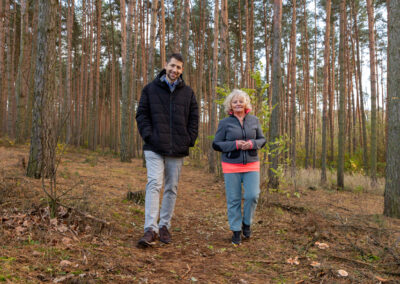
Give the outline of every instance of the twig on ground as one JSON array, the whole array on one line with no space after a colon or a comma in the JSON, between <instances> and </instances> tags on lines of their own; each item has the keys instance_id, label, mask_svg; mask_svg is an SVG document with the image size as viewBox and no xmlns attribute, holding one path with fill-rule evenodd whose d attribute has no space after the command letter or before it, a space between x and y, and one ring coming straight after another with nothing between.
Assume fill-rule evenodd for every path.
<instances>
[{"instance_id":1,"label":"twig on ground","mask_svg":"<svg viewBox=\"0 0 400 284\"><path fill-rule=\"evenodd\" d=\"M85 212L83 212L77 209L63 204L59 202L56 203L60 206L62 206L70 210L74 211L78 214L88 219L90 219L99 223L103 224L107 226L110 226L111 223L107 221L96 217L89 214Z\"/></svg>"},{"instance_id":2,"label":"twig on ground","mask_svg":"<svg viewBox=\"0 0 400 284\"><path fill-rule=\"evenodd\" d=\"M186 276L187 275L188 275L191 270L191 267L187 264L186 263L187 269L187 270L181 277L183 280Z\"/></svg>"}]
</instances>

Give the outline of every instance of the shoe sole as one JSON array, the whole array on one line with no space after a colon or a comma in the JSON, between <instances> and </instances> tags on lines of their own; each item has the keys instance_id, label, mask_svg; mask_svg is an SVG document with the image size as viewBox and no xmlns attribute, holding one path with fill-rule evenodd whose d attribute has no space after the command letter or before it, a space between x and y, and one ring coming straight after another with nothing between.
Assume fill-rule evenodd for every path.
<instances>
[{"instance_id":1,"label":"shoe sole","mask_svg":"<svg viewBox=\"0 0 400 284\"><path fill-rule=\"evenodd\" d=\"M160 242L165 243L163 244L167 244L171 243L171 241L161 240L160 238Z\"/></svg>"}]
</instances>

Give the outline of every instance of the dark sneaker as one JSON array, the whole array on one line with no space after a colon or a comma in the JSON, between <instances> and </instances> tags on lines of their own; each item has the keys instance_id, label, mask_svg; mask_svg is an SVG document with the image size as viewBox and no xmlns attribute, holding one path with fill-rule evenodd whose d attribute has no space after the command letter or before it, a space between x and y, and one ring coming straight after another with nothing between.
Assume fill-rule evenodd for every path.
<instances>
[{"instance_id":1,"label":"dark sneaker","mask_svg":"<svg viewBox=\"0 0 400 284\"><path fill-rule=\"evenodd\" d=\"M168 230L166 226L162 226L159 230L159 237L160 241L166 244L169 244L171 241L171 235Z\"/></svg>"},{"instance_id":2,"label":"dark sneaker","mask_svg":"<svg viewBox=\"0 0 400 284\"><path fill-rule=\"evenodd\" d=\"M232 244L236 245L240 245L241 243L241 231L233 231L232 240Z\"/></svg>"},{"instance_id":3,"label":"dark sneaker","mask_svg":"<svg viewBox=\"0 0 400 284\"><path fill-rule=\"evenodd\" d=\"M137 246L139 248L143 248L150 247L155 244L156 234L152 229L147 229L149 230L146 230L142 238L138 241Z\"/></svg>"},{"instance_id":4,"label":"dark sneaker","mask_svg":"<svg viewBox=\"0 0 400 284\"><path fill-rule=\"evenodd\" d=\"M250 225L246 225L245 223L242 223L242 233L245 239L249 239L251 235L251 232Z\"/></svg>"}]
</instances>

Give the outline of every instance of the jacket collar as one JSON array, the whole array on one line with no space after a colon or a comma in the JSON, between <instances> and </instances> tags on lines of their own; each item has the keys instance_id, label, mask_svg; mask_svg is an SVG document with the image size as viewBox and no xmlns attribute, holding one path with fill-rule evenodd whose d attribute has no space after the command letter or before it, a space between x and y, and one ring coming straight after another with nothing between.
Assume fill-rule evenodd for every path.
<instances>
[{"instance_id":1,"label":"jacket collar","mask_svg":"<svg viewBox=\"0 0 400 284\"><path fill-rule=\"evenodd\" d=\"M166 70L164 69L162 69L154 80L157 84L164 86L166 86L169 90L169 88L166 82L163 81L162 78L165 74L166 76ZM181 74L179 78L176 80L179 80L179 82L176 86L176 88L180 88L184 86L185 86L185 82L184 82L182 74Z\"/></svg>"}]
</instances>

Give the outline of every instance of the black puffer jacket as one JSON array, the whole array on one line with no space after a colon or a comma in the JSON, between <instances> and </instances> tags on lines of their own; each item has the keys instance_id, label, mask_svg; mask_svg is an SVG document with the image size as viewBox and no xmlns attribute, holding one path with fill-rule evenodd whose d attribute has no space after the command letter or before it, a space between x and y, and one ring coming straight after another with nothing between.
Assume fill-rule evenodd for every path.
<instances>
[{"instance_id":1,"label":"black puffer jacket","mask_svg":"<svg viewBox=\"0 0 400 284\"><path fill-rule=\"evenodd\" d=\"M160 79L166 73L163 69L158 76L150 83L143 88L136 116L137 123L140 134L145 142L143 149L152 151L165 156L181 157L189 155L189 147L194 146L198 133L198 107L194 93L190 87L186 85L181 76L181 82L177 85L171 94L168 84Z\"/></svg>"}]
</instances>

